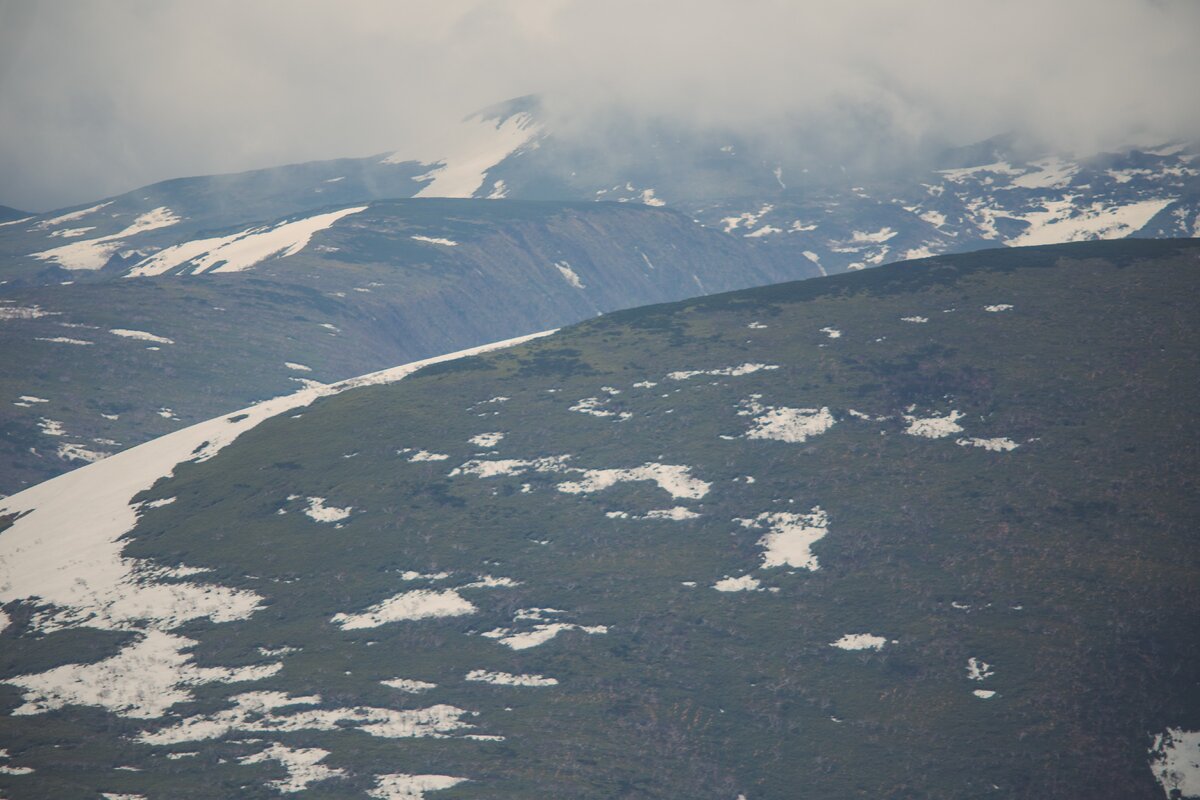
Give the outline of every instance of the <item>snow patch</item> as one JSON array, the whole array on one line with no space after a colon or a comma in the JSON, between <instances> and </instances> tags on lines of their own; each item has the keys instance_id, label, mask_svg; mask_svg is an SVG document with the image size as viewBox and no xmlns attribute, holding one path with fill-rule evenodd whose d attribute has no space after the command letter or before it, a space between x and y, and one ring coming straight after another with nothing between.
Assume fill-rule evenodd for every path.
<instances>
[{"instance_id":1,"label":"snow patch","mask_svg":"<svg viewBox=\"0 0 1200 800\"><path fill-rule=\"evenodd\" d=\"M489 449L496 447L505 435L503 432L490 432L488 433L482 433L470 438L468 442L479 447Z\"/></svg>"},{"instance_id":2,"label":"snow patch","mask_svg":"<svg viewBox=\"0 0 1200 800\"><path fill-rule=\"evenodd\" d=\"M909 435L934 439L941 438L964 431L957 421L965 415L958 410L953 410L944 416L933 416L920 418L906 414L902 416L908 424L905 433Z\"/></svg>"},{"instance_id":3,"label":"snow patch","mask_svg":"<svg viewBox=\"0 0 1200 800\"><path fill-rule=\"evenodd\" d=\"M467 779L442 775L416 775L400 773L376 775L376 786L366 793L377 800L424 800L426 792L447 789L467 781Z\"/></svg>"},{"instance_id":4,"label":"snow patch","mask_svg":"<svg viewBox=\"0 0 1200 800\"><path fill-rule=\"evenodd\" d=\"M232 707L209 715L201 715L185 718L172 726L140 734L136 740L148 745L164 745L216 739L233 732L289 732L305 730L334 731L353 726L372 736L383 738L411 738L428 737L443 738L447 733L470 727L459 718L467 711L450 705L437 705L426 708L398 710L364 706L326 709L306 708L287 713L276 713L277 709L295 706L315 706L323 701L319 695L295 697L279 691L258 691L231 697Z\"/></svg>"},{"instance_id":5,"label":"snow patch","mask_svg":"<svg viewBox=\"0 0 1200 800\"><path fill-rule=\"evenodd\" d=\"M831 642L829 646L845 650L882 650L887 643L887 638L867 633L858 634L845 634L835 642Z\"/></svg>"},{"instance_id":6,"label":"snow patch","mask_svg":"<svg viewBox=\"0 0 1200 800\"><path fill-rule=\"evenodd\" d=\"M473 613L478 609L454 590L428 590L421 589L401 593L387 599L359 613L352 614L344 613L336 614L329 620L345 630L354 630L378 627L390 622L459 616Z\"/></svg>"},{"instance_id":7,"label":"snow patch","mask_svg":"<svg viewBox=\"0 0 1200 800\"><path fill-rule=\"evenodd\" d=\"M415 241L452 247L460 244L456 241L444 238L431 237L420 235L413 235L409 237Z\"/></svg>"},{"instance_id":8,"label":"snow patch","mask_svg":"<svg viewBox=\"0 0 1200 800\"><path fill-rule=\"evenodd\" d=\"M557 679L534 674L512 674L504 672L491 672L480 669L475 669L465 675L465 681L486 683L494 685L532 687L542 687L559 685Z\"/></svg>"},{"instance_id":9,"label":"snow patch","mask_svg":"<svg viewBox=\"0 0 1200 800\"><path fill-rule=\"evenodd\" d=\"M718 591L725 592L758 591L760 587L760 581L749 575L744 575L737 578L727 576L713 584L713 588Z\"/></svg>"},{"instance_id":10,"label":"snow patch","mask_svg":"<svg viewBox=\"0 0 1200 800\"><path fill-rule=\"evenodd\" d=\"M149 333L144 331L127 329L110 329L109 333L120 337L152 342L160 344L176 344L173 340L168 338Z\"/></svg>"},{"instance_id":11,"label":"snow patch","mask_svg":"<svg viewBox=\"0 0 1200 800\"><path fill-rule=\"evenodd\" d=\"M228 236L194 240L165 248L134 266L125 277L139 277L160 275L172 269L191 264L193 275L207 272L220 273L243 271L269 258L294 256L305 248L313 235L328 228L340 219L366 210L368 206L359 206L290 221L255 227Z\"/></svg>"},{"instance_id":12,"label":"snow patch","mask_svg":"<svg viewBox=\"0 0 1200 800\"><path fill-rule=\"evenodd\" d=\"M92 239L78 241L55 248L31 254L35 258L48 261L54 261L64 268L70 270L97 270L103 267L114 253L124 245L123 239L136 234L172 225L181 220L171 210L164 206L152 210L136 217L132 224L117 233Z\"/></svg>"},{"instance_id":13,"label":"snow patch","mask_svg":"<svg viewBox=\"0 0 1200 800\"><path fill-rule=\"evenodd\" d=\"M308 497L308 506L303 513L315 521L325 523L342 521L350 516L353 507L339 508L325 505L325 498L317 497Z\"/></svg>"},{"instance_id":14,"label":"snow patch","mask_svg":"<svg viewBox=\"0 0 1200 800\"><path fill-rule=\"evenodd\" d=\"M577 289L583 289L587 287L583 284L578 274L574 272L568 262L564 261L554 263L554 265L568 284Z\"/></svg>"},{"instance_id":15,"label":"snow patch","mask_svg":"<svg viewBox=\"0 0 1200 800\"><path fill-rule=\"evenodd\" d=\"M981 681L994 675L994 671L991 669L992 665L974 657L968 659L966 668L968 680Z\"/></svg>"},{"instance_id":16,"label":"snow patch","mask_svg":"<svg viewBox=\"0 0 1200 800\"><path fill-rule=\"evenodd\" d=\"M416 180L424 179L429 181L414 197L471 197L482 187L488 171L515 151L531 142L541 129L528 113L518 113L499 121L474 117L468 119L456 128L446 132L441 144L442 152L435 155L417 155L395 152L380 163L399 164L416 160L434 168Z\"/></svg>"},{"instance_id":17,"label":"snow patch","mask_svg":"<svg viewBox=\"0 0 1200 800\"><path fill-rule=\"evenodd\" d=\"M956 445L963 446L977 447L996 452L1004 452L1016 449L1019 445L1008 438L998 437L996 438L960 438L956 440Z\"/></svg>"},{"instance_id":18,"label":"snow patch","mask_svg":"<svg viewBox=\"0 0 1200 800\"><path fill-rule=\"evenodd\" d=\"M152 630L111 657L92 664L66 664L41 673L8 678L4 682L24 689L23 704L11 713L15 715L41 714L71 705L99 706L121 716L144 719L162 717L173 704L190 701L192 696L186 687L215 682L227 683L259 680L277 673L283 666L279 662L236 668L196 666L184 651L199 643L181 636Z\"/></svg>"},{"instance_id":19,"label":"snow patch","mask_svg":"<svg viewBox=\"0 0 1200 800\"><path fill-rule=\"evenodd\" d=\"M1151 768L1156 779L1169 798L1176 789L1183 798L1200 797L1200 732L1173 728L1155 736L1149 752Z\"/></svg>"},{"instance_id":20,"label":"snow patch","mask_svg":"<svg viewBox=\"0 0 1200 800\"><path fill-rule=\"evenodd\" d=\"M268 781L267 785L283 793L292 793L305 791L311 784L347 775L345 770L332 768L319 764L331 753L319 748L291 748L279 743L273 743L270 747L258 753L240 758L240 764L254 764L269 761L276 761L286 769L288 774L286 779Z\"/></svg>"},{"instance_id":21,"label":"snow patch","mask_svg":"<svg viewBox=\"0 0 1200 800\"><path fill-rule=\"evenodd\" d=\"M437 687L437 684L418 680L410 679L395 678L381 681L381 684L411 694L418 694Z\"/></svg>"},{"instance_id":22,"label":"snow patch","mask_svg":"<svg viewBox=\"0 0 1200 800\"><path fill-rule=\"evenodd\" d=\"M622 482L652 481L674 498L699 499L706 495L711 484L690 476L691 466L675 465L648 462L639 467L627 469L601 469L583 470L581 480L561 483L557 486L558 491L573 494L589 493L603 490Z\"/></svg>"},{"instance_id":23,"label":"snow patch","mask_svg":"<svg viewBox=\"0 0 1200 800\"><path fill-rule=\"evenodd\" d=\"M666 377L671 380L680 381L689 379L698 376L725 376L738 377L764 370L777 370L780 366L757 363L745 363L738 366L706 370L677 371L669 373ZM749 326L754 328L754 322Z\"/></svg>"},{"instance_id":24,"label":"snow patch","mask_svg":"<svg viewBox=\"0 0 1200 800\"><path fill-rule=\"evenodd\" d=\"M752 395L748 400L743 402L738 412L739 416L753 416L750 427L744 436L750 439L773 440L791 443L804 443L808 438L827 432L836 422L828 407L816 408L797 408L764 406L759 401L762 395Z\"/></svg>"},{"instance_id":25,"label":"snow patch","mask_svg":"<svg viewBox=\"0 0 1200 800\"><path fill-rule=\"evenodd\" d=\"M767 528L768 532L756 542L764 550L762 568L789 566L816 571L819 567L818 560L810 549L813 544L826 536L828 532L828 516L820 506L815 506L807 513L800 514L789 512L764 512L751 519L736 519L744 528Z\"/></svg>"}]
</instances>

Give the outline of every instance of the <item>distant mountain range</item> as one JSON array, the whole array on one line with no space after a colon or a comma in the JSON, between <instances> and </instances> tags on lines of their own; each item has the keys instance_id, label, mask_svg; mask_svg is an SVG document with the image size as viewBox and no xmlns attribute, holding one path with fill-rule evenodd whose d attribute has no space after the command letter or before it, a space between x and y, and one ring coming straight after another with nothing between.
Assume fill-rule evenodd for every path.
<instances>
[{"instance_id":1,"label":"distant mountain range","mask_svg":"<svg viewBox=\"0 0 1200 800\"><path fill-rule=\"evenodd\" d=\"M1200 718L1200 560L1196 559L1199 241L1131 240L989 250L595 315L594 308L655 287L660 270L685 283L698 258L737 258L744 241L658 208L423 201L375 203L340 218L298 252L235 274L200 272L204 256L162 258L172 274L47 290L91 300L134 291L148 317L118 321L132 306L91 309L100 327L56 330L96 344L60 346L96 363L62 370L103 388L126 379L128 366L190 348L223 325L242 335L216 339L243 371L259 363L238 350L267 350L275 384L367 361L369 282L390 271L418 293L430 282L448 285L396 311L396 330L425 311L481 335L487 312L537 301L583 323L298 392L212 418L0 500L0 790L9 798L348 798L696 798L1158 798L1196 794ZM280 283L281 272L345 286L349 305L325 284ZM59 317L9 319L5 326L73 320L84 303ZM748 259L727 264L729 280L763 263ZM191 393L220 378L193 367ZM282 363L302 346L315 369Z\"/></svg>"},{"instance_id":2,"label":"distant mountain range","mask_svg":"<svg viewBox=\"0 0 1200 800\"><path fill-rule=\"evenodd\" d=\"M402 152L278 167L231 175L179 178L78 207L6 221L0 228L0 276L12 282L49 282L156 273L163 265L163 248L173 257L207 255L214 269L232 242L286 228L272 236L258 236L243 244L267 254L293 253L299 234L334 223L336 210L376 199L441 197L638 203L675 208L706 226L746 239L751 245L832 273L918 257L1004 245L1013 246L1134 236L1164 238L1200 234L1200 149L1195 142L1073 156L1033 151L1006 136L946 152L921 165L896 164L873 178L801 155L781 157L771 149L716 130L694 131L641 120L584 135L569 127L558 131L535 98L520 98L473 115L447 134L442 160L421 162Z\"/></svg>"}]
</instances>

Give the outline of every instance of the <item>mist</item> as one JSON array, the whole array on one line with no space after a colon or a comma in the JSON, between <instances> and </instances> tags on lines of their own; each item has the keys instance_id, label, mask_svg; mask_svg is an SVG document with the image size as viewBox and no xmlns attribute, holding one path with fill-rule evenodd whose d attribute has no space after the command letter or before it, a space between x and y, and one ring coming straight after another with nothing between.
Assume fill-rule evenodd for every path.
<instances>
[{"instance_id":1,"label":"mist","mask_svg":"<svg viewBox=\"0 0 1200 800\"><path fill-rule=\"evenodd\" d=\"M1194 83L1200 72L1200 3L1162 0L1017 2L857 2L838 5L777 0L633 2L629 0L464 0L457 2L346 0L335 5L304 2L0 2L0 203L35 211L81 203L168 178L398 150L436 159L440 130L477 109L521 94L540 93L556 130L583 141L604 135L614 117L721 131L803 153L808 159L853 159L869 170L912 159L939 147L970 143L1004 132L1069 153L1200 137L1200 103Z\"/></svg>"}]
</instances>

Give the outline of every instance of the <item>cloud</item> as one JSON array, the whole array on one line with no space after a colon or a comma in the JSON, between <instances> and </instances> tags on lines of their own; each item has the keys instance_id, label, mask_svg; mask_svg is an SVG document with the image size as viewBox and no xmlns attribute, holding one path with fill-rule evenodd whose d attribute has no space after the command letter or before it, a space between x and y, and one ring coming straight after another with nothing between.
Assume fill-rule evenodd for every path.
<instances>
[{"instance_id":1,"label":"cloud","mask_svg":"<svg viewBox=\"0 0 1200 800\"><path fill-rule=\"evenodd\" d=\"M1200 136L1200 104L1194 103L1194 76L1200 73L1200 51L1193 42L1200 25L1200 3L1141 0L1092 1L864 0L839 4L790 0L657 0L462 0L458 2L345 0L336 4L277 0L258 2L10 2L0 7L0 202L38 209L80 202L170 177L405 149L428 153L448 122L504 98L542 91L557 114L581 132L599 125L598 110L616 107L680 124L722 127L753 137L772 134L810 146L875 147L875 161L891 152L901 157L928 141L964 143L1014 129L1061 147L1087 149L1137 137L1165 139Z\"/></svg>"}]
</instances>

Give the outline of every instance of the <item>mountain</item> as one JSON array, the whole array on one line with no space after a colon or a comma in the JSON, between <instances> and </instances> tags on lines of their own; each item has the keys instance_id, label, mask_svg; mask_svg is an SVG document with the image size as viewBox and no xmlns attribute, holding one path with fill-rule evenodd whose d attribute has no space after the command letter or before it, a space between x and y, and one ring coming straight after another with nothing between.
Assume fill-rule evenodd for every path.
<instances>
[{"instance_id":1,"label":"mountain","mask_svg":"<svg viewBox=\"0 0 1200 800\"><path fill-rule=\"evenodd\" d=\"M33 215L8 206L0 205L0 222L4 222L30 218Z\"/></svg>"},{"instance_id":2,"label":"mountain","mask_svg":"<svg viewBox=\"0 0 1200 800\"><path fill-rule=\"evenodd\" d=\"M783 130L763 142L717 128L702 128L614 111L595 113L588 124L574 124L545 109L537 97L525 97L484 109L447 131L434 152L398 152L277 167L236 174L174 179L101 200L0 226L0 280L25 283L96 280L151 257L162 248L189 247L219 231L233 232L379 199L447 197L561 201L610 201L672 207L703 225L742 237L771 256L832 274L901 260L994 247L1128 237L1186 237L1200 234L1200 142L1125 147L1116 152L1065 154L1034 147L1009 135L927 156L890 158L846 152L841 163L806 146L799 133Z\"/></svg>"},{"instance_id":3,"label":"mountain","mask_svg":"<svg viewBox=\"0 0 1200 800\"><path fill-rule=\"evenodd\" d=\"M7 797L218 797L545 798L1034 797L1152 798L1197 792L1192 752L1200 741L1200 554L1197 550L1197 240L1131 240L982 251L621 311L550 332L287 395L162 437L0 501L0 599L5 617L0 652L0 788Z\"/></svg>"},{"instance_id":4,"label":"mountain","mask_svg":"<svg viewBox=\"0 0 1200 800\"><path fill-rule=\"evenodd\" d=\"M736 238L700 227L669 209L612 204L420 199L371 202L223 231L98 270L96 280L9 287L0 298L0 492L7 494L178 428L315 381L327 382L525 332L566 324L625 307L813 275L802 266L771 258Z\"/></svg>"}]
</instances>

